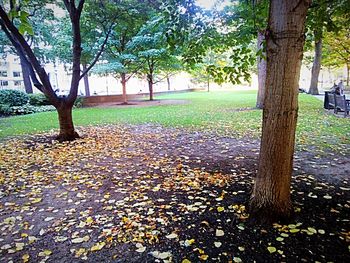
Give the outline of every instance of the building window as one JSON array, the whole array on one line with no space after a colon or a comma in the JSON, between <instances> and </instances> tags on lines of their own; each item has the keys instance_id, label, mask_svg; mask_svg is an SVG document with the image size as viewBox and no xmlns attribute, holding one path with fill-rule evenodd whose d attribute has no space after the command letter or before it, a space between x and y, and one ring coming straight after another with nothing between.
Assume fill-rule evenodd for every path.
<instances>
[{"instance_id":1,"label":"building window","mask_svg":"<svg viewBox=\"0 0 350 263\"><path fill-rule=\"evenodd\" d=\"M0 71L0 76L3 77L7 77L7 71Z\"/></svg>"},{"instance_id":2,"label":"building window","mask_svg":"<svg viewBox=\"0 0 350 263\"><path fill-rule=\"evenodd\" d=\"M21 81L14 81L14 85L17 86L21 86Z\"/></svg>"},{"instance_id":3,"label":"building window","mask_svg":"<svg viewBox=\"0 0 350 263\"><path fill-rule=\"evenodd\" d=\"M21 72L13 72L13 77L20 77L21 76Z\"/></svg>"},{"instance_id":4,"label":"building window","mask_svg":"<svg viewBox=\"0 0 350 263\"><path fill-rule=\"evenodd\" d=\"M8 81L0 80L0 86L8 86Z\"/></svg>"}]
</instances>

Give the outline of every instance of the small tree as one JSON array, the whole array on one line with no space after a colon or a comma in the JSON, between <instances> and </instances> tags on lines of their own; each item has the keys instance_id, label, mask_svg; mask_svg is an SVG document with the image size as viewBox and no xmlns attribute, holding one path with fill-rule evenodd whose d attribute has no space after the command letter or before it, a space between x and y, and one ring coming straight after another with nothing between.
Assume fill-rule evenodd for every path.
<instances>
[{"instance_id":1,"label":"small tree","mask_svg":"<svg viewBox=\"0 0 350 263\"><path fill-rule=\"evenodd\" d=\"M75 130L72 117L72 108L77 96L79 82L88 72L97 61L101 54L108 39L108 34L107 34L99 52L86 70L82 73L80 66L82 50L82 41L80 25L81 16L85 1L81 0L77 2L73 0L63 0L63 4L69 15L72 31L72 75L69 94L65 97L61 97L57 96L53 89L45 69L42 65L27 41L25 35L31 33L31 28L28 22L27 16L22 15L22 6L9 5L10 9L6 13L4 5L0 5L0 26L8 38L24 58L30 69L30 74L35 86L46 95L57 110L60 128L59 134L57 138L61 141L68 140L73 140L79 136Z\"/></svg>"},{"instance_id":2,"label":"small tree","mask_svg":"<svg viewBox=\"0 0 350 263\"><path fill-rule=\"evenodd\" d=\"M84 4L84 11L81 15L80 22L80 30L83 37L81 44L82 51L80 60L82 73L89 71L93 65L90 64L95 62L94 57L96 56L100 57L103 50L100 48L105 45L106 36L110 36L115 19L115 6L112 1L106 0L101 1L90 1ZM51 45L51 52L52 62L56 63L57 61L64 64L66 69L70 70L71 59L72 57L71 51L72 43L72 31L71 22L69 17L61 17L56 19L56 29L52 33L54 37L50 43ZM90 96L90 91L88 74L83 75L85 91L85 96Z\"/></svg>"},{"instance_id":3,"label":"small tree","mask_svg":"<svg viewBox=\"0 0 350 263\"><path fill-rule=\"evenodd\" d=\"M347 74L346 83L349 87L350 71L350 28L345 28L340 31L336 33L332 32L325 33L324 44L324 51L325 55L324 61L324 65L332 67L339 68L345 65L347 69Z\"/></svg>"},{"instance_id":4,"label":"small tree","mask_svg":"<svg viewBox=\"0 0 350 263\"><path fill-rule=\"evenodd\" d=\"M170 91L171 89L171 77L175 75L184 69L183 65L179 57L175 55L170 55L166 60L162 60L160 65L161 71L159 75L161 76L161 79L166 79L167 83L167 90Z\"/></svg>"},{"instance_id":5,"label":"small tree","mask_svg":"<svg viewBox=\"0 0 350 263\"><path fill-rule=\"evenodd\" d=\"M344 14L343 8L344 10L345 0L326 1L328 0L314 0L309 10L307 18L308 38L314 42L313 46L314 50L313 62L311 74L311 80L309 89L309 93L315 95L319 94L318 85L319 74L321 69L323 48L323 40L325 32L336 32L343 26L341 23L337 23L337 17ZM307 48L310 45L306 45Z\"/></svg>"},{"instance_id":6,"label":"small tree","mask_svg":"<svg viewBox=\"0 0 350 263\"><path fill-rule=\"evenodd\" d=\"M223 11L222 17L230 29L233 30L233 37L246 46L253 42L257 42L256 51L257 55L256 58L258 81L258 90L256 107L262 110L264 106L265 94L266 68L265 37L268 13L269 1L265 0L248 1L240 0L231 5L227 6Z\"/></svg>"},{"instance_id":7,"label":"small tree","mask_svg":"<svg viewBox=\"0 0 350 263\"><path fill-rule=\"evenodd\" d=\"M224 83L229 83L238 84L244 81L249 81L250 75L248 71L250 66L254 64L254 58L252 52L250 52L250 49L239 47L241 48L236 48L228 47L224 52L220 49L209 49L204 57L203 56L202 62L193 67L192 68L191 72L194 77L201 82L206 82L207 86L207 91L210 92L210 83L211 81L220 85ZM238 70L242 74L240 75L237 74Z\"/></svg>"},{"instance_id":8,"label":"small tree","mask_svg":"<svg viewBox=\"0 0 350 263\"><path fill-rule=\"evenodd\" d=\"M222 11L205 11L200 9L190 0L178 1L181 6L180 10L188 10L182 14L178 14L179 18L172 17L172 20L176 21L168 34L171 41L174 39L183 45L176 47L181 49L181 54L184 65L198 78L204 79L207 83L211 81L221 84L225 82L230 82L234 84L241 83L242 79L249 80L251 67L254 63L255 57L250 46L252 38L250 33L245 32L242 36L238 36L241 29L231 25L229 21L232 17L226 13L231 13L232 9L227 8Z\"/></svg>"},{"instance_id":9,"label":"small tree","mask_svg":"<svg viewBox=\"0 0 350 263\"><path fill-rule=\"evenodd\" d=\"M99 64L97 68L94 71L99 74L109 74L121 81L123 98L123 103L127 105L127 91L126 86L129 79L140 70L141 67L140 62L137 56L137 50L133 48L132 40L139 32L144 25L151 17L155 8L147 3L141 1L132 0L128 1L122 1L111 10L113 14L118 13L118 22L114 26L103 58L105 63Z\"/></svg>"},{"instance_id":10,"label":"small tree","mask_svg":"<svg viewBox=\"0 0 350 263\"><path fill-rule=\"evenodd\" d=\"M147 80L149 89L150 98L151 102L154 98L153 93L153 85L160 81L155 79L155 75L161 71L162 62L169 60L171 57L170 51L167 47L167 43L166 38L164 34L164 24L162 24L162 17L155 17L147 23L133 39L130 48L134 49L137 53L137 56L141 63L141 67L139 72L146 75Z\"/></svg>"}]
</instances>

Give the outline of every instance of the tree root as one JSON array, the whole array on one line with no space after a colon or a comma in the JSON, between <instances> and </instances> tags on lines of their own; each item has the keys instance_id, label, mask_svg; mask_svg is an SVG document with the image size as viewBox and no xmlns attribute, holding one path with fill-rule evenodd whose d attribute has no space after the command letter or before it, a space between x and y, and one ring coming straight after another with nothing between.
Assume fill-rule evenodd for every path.
<instances>
[{"instance_id":1,"label":"tree root","mask_svg":"<svg viewBox=\"0 0 350 263\"><path fill-rule=\"evenodd\" d=\"M76 139L80 138L79 134L78 133L74 131L74 133L72 134L62 134L60 133L56 138L59 142L70 141L74 141Z\"/></svg>"},{"instance_id":2,"label":"tree root","mask_svg":"<svg viewBox=\"0 0 350 263\"><path fill-rule=\"evenodd\" d=\"M281 223L286 223L291 221L294 217L294 213L293 209L291 205L283 206L279 206L270 202L266 202L262 203L257 200L251 199L248 207L248 211L250 215L249 220L254 223L261 224L269 224L278 222Z\"/></svg>"}]
</instances>

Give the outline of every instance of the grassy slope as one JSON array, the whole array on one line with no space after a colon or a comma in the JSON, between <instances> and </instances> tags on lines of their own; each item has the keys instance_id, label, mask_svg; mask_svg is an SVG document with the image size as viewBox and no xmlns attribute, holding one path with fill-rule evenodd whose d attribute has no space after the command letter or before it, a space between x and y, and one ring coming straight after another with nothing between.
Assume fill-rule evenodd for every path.
<instances>
[{"instance_id":1,"label":"grassy slope","mask_svg":"<svg viewBox=\"0 0 350 263\"><path fill-rule=\"evenodd\" d=\"M190 100L191 104L181 105L169 105L138 108L87 108L74 110L74 121L76 126L80 126L113 123L156 123L167 126L209 130L232 136L247 136L258 137L261 131L261 111L253 109L245 110L240 109L254 108L256 97L255 91L232 91L230 92L201 92L166 95L156 98L167 99L185 99ZM331 114L325 114L322 106L322 102L311 96L302 94L299 98L300 104L297 137L299 146L306 145L311 145L331 147L334 143L336 148L345 148L350 142L350 119L336 117ZM13 135L32 134L58 128L56 111L36 114L0 119L0 138Z\"/></svg>"}]
</instances>

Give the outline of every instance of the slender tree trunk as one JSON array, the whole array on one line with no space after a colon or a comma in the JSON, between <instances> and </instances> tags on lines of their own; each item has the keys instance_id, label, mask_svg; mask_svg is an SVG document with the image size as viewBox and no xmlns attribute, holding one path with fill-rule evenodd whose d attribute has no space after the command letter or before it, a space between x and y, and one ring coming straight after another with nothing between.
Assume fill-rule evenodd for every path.
<instances>
[{"instance_id":1,"label":"slender tree trunk","mask_svg":"<svg viewBox=\"0 0 350 263\"><path fill-rule=\"evenodd\" d=\"M153 78L152 74L148 74L147 77L148 82L149 90L150 101L153 101L154 100L153 95Z\"/></svg>"},{"instance_id":2,"label":"slender tree trunk","mask_svg":"<svg viewBox=\"0 0 350 263\"><path fill-rule=\"evenodd\" d=\"M263 116L262 135L258 170L249 206L252 218L260 222L272 222L277 220L290 218L292 211L290 192L290 186L293 162L293 158L298 107L298 86L304 42L304 27L307 11L311 0L271 0L270 7L268 28L266 33L267 47L267 71L265 101Z\"/></svg>"},{"instance_id":3,"label":"slender tree trunk","mask_svg":"<svg viewBox=\"0 0 350 263\"><path fill-rule=\"evenodd\" d=\"M316 38L316 37L320 34L316 32L314 33L315 37L315 55L313 63L311 78L311 81L309 90L309 94L316 95L320 94L319 93L318 86L318 80L321 67L322 49L322 37Z\"/></svg>"},{"instance_id":4,"label":"slender tree trunk","mask_svg":"<svg viewBox=\"0 0 350 263\"><path fill-rule=\"evenodd\" d=\"M26 93L30 94L33 93L33 89L32 84L30 78L30 72L25 60L24 59L23 57L19 56L20 60L21 67L22 71L23 81Z\"/></svg>"},{"instance_id":5,"label":"slender tree trunk","mask_svg":"<svg viewBox=\"0 0 350 263\"><path fill-rule=\"evenodd\" d=\"M167 79L167 83L168 91L172 90L171 89L170 80L170 78L168 74L166 78Z\"/></svg>"},{"instance_id":6,"label":"slender tree trunk","mask_svg":"<svg viewBox=\"0 0 350 263\"><path fill-rule=\"evenodd\" d=\"M122 89L122 94L123 104L127 104L128 103L127 100L126 85L126 73L121 73L121 77Z\"/></svg>"},{"instance_id":7,"label":"slender tree trunk","mask_svg":"<svg viewBox=\"0 0 350 263\"><path fill-rule=\"evenodd\" d=\"M88 74L85 74L83 78L84 79L85 95L86 97L90 96L90 92L89 83ZM87 65L86 64L82 64L83 71L85 71L87 69Z\"/></svg>"},{"instance_id":8,"label":"slender tree trunk","mask_svg":"<svg viewBox=\"0 0 350 263\"><path fill-rule=\"evenodd\" d=\"M207 81L207 92L210 92L210 77L208 74Z\"/></svg>"},{"instance_id":9,"label":"slender tree trunk","mask_svg":"<svg viewBox=\"0 0 350 263\"><path fill-rule=\"evenodd\" d=\"M347 64L347 80L346 81L348 87L349 85L350 71L350 64Z\"/></svg>"},{"instance_id":10,"label":"slender tree trunk","mask_svg":"<svg viewBox=\"0 0 350 263\"><path fill-rule=\"evenodd\" d=\"M73 123L72 112L72 107L71 105L67 105L67 103L62 103L60 107L57 107L60 131L58 137L56 138L60 141L70 141L80 137L76 131L75 131Z\"/></svg>"},{"instance_id":11,"label":"slender tree trunk","mask_svg":"<svg viewBox=\"0 0 350 263\"><path fill-rule=\"evenodd\" d=\"M265 93L266 71L266 52L262 51L262 56L258 56L257 60L258 78L258 91L256 107L260 109L263 109L264 105ZM263 31L258 31L258 32L257 42L258 50L263 50L263 44L265 40L265 32Z\"/></svg>"}]
</instances>

